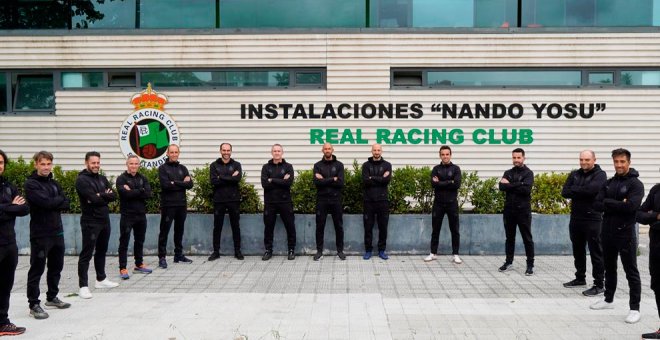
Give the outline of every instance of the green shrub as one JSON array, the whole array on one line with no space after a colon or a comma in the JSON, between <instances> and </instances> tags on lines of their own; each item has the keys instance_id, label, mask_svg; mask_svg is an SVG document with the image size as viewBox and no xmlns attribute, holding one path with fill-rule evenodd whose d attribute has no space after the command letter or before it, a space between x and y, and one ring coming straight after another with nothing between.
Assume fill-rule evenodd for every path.
<instances>
[{"instance_id":1,"label":"green shrub","mask_svg":"<svg viewBox=\"0 0 660 340\"><path fill-rule=\"evenodd\" d=\"M471 196L471 202L474 207L473 212L483 214L495 214L502 213L504 206L505 194L498 189L498 182L501 178L495 177L481 181L475 184L474 190Z\"/></svg>"},{"instance_id":2,"label":"green shrub","mask_svg":"<svg viewBox=\"0 0 660 340\"><path fill-rule=\"evenodd\" d=\"M415 195L416 189L417 169L409 165L402 168L394 169L391 175L392 177L389 186L388 194L390 203L390 212L396 214L409 213L411 209L412 204L406 199L411 198Z\"/></svg>"},{"instance_id":3,"label":"green shrub","mask_svg":"<svg viewBox=\"0 0 660 340\"><path fill-rule=\"evenodd\" d=\"M363 191L362 180L361 165L355 160L353 160L352 169L349 165L345 164L345 184L343 192L342 190L343 200L344 212L352 214L361 214L363 211Z\"/></svg>"},{"instance_id":4,"label":"green shrub","mask_svg":"<svg viewBox=\"0 0 660 340\"><path fill-rule=\"evenodd\" d=\"M53 176L55 180L59 183L63 190L65 195L70 201L70 208L64 212L71 213L81 213L80 202L75 188L75 184L79 171L75 170L64 171L60 166L55 166L53 169Z\"/></svg>"},{"instance_id":5,"label":"green shrub","mask_svg":"<svg viewBox=\"0 0 660 340\"><path fill-rule=\"evenodd\" d=\"M462 173L461 184L458 194L458 198L459 210L463 212L463 207L466 202L471 199L471 196L474 192L478 185L481 181L478 176L477 170L472 172L466 172Z\"/></svg>"},{"instance_id":6,"label":"green shrub","mask_svg":"<svg viewBox=\"0 0 660 340\"><path fill-rule=\"evenodd\" d=\"M147 213L152 214L160 214L160 196L161 190L158 170L157 166L153 168L141 168L140 173L145 176L152 190L152 197L146 201L146 205Z\"/></svg>"},{"instance_id":7,"label":"green shrub","mask_svg":"<svg viewBox=\"0 0 660 340\"><path fill-rule=\"evenodd\" d=\"M213 189L210 180L210 172L209 163L203 167L192 170L191 176L194 184L192 191L192 198L189 202L191 208L200 213L212 213L214 208L212 199ZM252 184L248 184L245 180L247 173L244 172L239 187L241 195L241 200L240 209L242 213L256 213L263 210L257 191Z\"/></svg>"},{"instance_id":8,"label":"green shrub","mask_svg":"<svg viewBox=\"0 0 660 340\"><path fill-rule=\"evenodd\" d=\"M291 188L291 194L295 213L307 214L311 214L315 213L316 193L317 191L313 182L313 170L298 170Z\"/></svg>"},{"instance_id":9,"label":"green shrub","mask_svg":"<svg viewBox=\"0 0 660 340\"><path fill-rule=\"evenodd\" d=\"M568 177L568 173L553 173L543 173L535 175L531 199L532 211L543 214L566 214L570 212L569 201L561 196L561 192L563 185Z\"/></svg>"},{"instance_id":10,"label":"green shrub","mask_svg":"<svg viewBox=\"0 0 660 340\"><path fill-rule=\"evenodd\" d=\"M10 182L16 186L21 196L24 196L24 183L28 176L30 176L34 169L34 162L30 160L29 162L25 161L21 155L17 160L11 160L6 166L3 175Z\"/></svg>"}]
</instances>

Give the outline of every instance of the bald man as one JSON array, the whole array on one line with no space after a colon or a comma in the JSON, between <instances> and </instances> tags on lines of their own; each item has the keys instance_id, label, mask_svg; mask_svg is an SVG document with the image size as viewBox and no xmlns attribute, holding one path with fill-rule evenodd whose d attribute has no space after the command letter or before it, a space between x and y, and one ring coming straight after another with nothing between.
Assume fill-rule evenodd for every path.
<instances>
[{"instance_id":1,"label":"bald man","mask_svg":"<svg viewBox=\"0 0 660 340\"><path fill-rule=\"evenodd\" d=\"M345 260L346 256L343 252L343 239L344 235L343 226L343 217L342 196L341 191L344 185L344 166L342 162L338 161L336 157L333 153L335 148L329 143L325 143L322 148L323 158L315 164L313 170L314 176L313 181L317 189L316 218L316 238L317 252L313 258L315 262L319 260L323 257L324 239L324 233L328 213L331 213L336 235L336 243L337 255L340 260Z\"/></svg>"},{"instance_id":2,"label":"bald man","mask_svg":"<svg viewBox=\"0 0 660 340\"><path fill-rule=\"evenodd\" d=\"M589 150L583 150L579 156L579 162L580 168L571 172L562 189L562 196L571 200L571 216L569 224L570 239L572 243L574 262L576 268L575 279L563 284L567 288L574 288L586 286L586 256L585 245L589 248L592 265L593 287L582 292L586 296L595 296L604 292L604 274L603 253L601 243L601 233L602 213L594 210L594 202L599 191L607 180L607 175L596 162L595 152Z\"/></svg>"},{"instance_id":3,"label":"bald man","mask_svg":"<svg viewBox=\"0 0 660 340\"><path fill-rule=\"evenodd\" d=\"M385 251L386 247L387 232L389 216L388 186L391 180L392 168L391 164L382 158L382 146L378 144L373 144L371 149L372 155L362 166L362 178L364 189L364 201L363 220L365 232L364 236L365 248L363 259L367 260L371 258L373 248L372 239L373 227L377 220L379 233L378 240L378 254L381 259L386 260L389 258Z\"/></svg>"}]
</instances>

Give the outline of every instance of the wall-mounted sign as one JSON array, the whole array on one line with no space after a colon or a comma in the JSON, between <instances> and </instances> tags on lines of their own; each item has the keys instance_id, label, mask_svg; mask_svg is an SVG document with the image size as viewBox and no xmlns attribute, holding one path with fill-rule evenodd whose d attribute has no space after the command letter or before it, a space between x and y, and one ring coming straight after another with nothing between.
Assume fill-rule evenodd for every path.
<instances>
[{"instance_id":1,"label":"wall-mounted sign","mask_svg":"<svg viewBox=\"0 0 660 340\"><path fill-rule=\"evenodd\" d=\"M138 156L141 161L141 165L148 168L157 167L165 162L167 147L171 144L179 145L180 139L179 130L173 118L163 110L168 101L166 96L153 90L149 83L147 89L133 96L130 101L136 110L123 121L119 133L119 140L122 153L126 156L133 154Z\"/></svg>"}]
</instances>

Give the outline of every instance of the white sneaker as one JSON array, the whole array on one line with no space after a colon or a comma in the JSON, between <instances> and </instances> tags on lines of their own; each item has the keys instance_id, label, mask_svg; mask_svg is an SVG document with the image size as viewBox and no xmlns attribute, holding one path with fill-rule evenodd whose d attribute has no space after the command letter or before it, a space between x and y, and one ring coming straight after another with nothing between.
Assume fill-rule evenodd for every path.
<instances>
[{"instance_id":1,"label":"white sneaker","mask_svg":"<svg viewBox=\"0 0 660 340\"><path fill-rule=\"evenodd\" d=\"M450 260L455 264L462 264L463 262L461 258L460 259L459 255L453 255L453 258Z\"/></svg>"},{"instance_id":2,"label":"white sneaker","mask_svg":"<svg viewBox=\"0 0 660 340\"><path fill-rule=\"evenodd\" d=\"M119 286L119 284L115 282L113 282L106 278L102 281L96 281L95 286L95 288L99 289L106 288L113 288Z\"/></svg>"},{"instance_id":3,"label":"white sneaker","mask_svg":"<svg viewBox=\"0 0 660 340\"><path fill-rule=\"evenodd\" d=\"M641 319L641 315L640 311L636 310L630 310L630 311L628 315L625 319L625 322L631 324L637 323Z\"/></svg>"},{"instance_id":4,"label":"white sneaker","mask_svg":"<svg viewBox=\"0 0 660 340\"><path fill-rule=\"evenodd\" d=\"M436 255L432 253L430 254L426 257L424 259L425 262L429 262L433 261L437 259L437 255Z\"/></svg>"},{"instance_id":5,"label":"white sneaker","mask_svg":"<svg viewBox=\"0 0 660 340\"><path fill-rule=\"evenodd\" d=\"M604 300L600 300L591 305L590 308L594 310L598 310L613 309L614 307L613 303L611 302L607 302Z\"/></svg>"},{"instance_id":6,"label":"white sneaker","mask_svg":"<svg viewBox=\"0 0 660 340\"><path fill-rule=\"evenodd\" d=\"M83 299L90 299L92 298L92 294L89 289L88 287L81 287L79 290L78 296Z\"/></svg>"}]
</instances>

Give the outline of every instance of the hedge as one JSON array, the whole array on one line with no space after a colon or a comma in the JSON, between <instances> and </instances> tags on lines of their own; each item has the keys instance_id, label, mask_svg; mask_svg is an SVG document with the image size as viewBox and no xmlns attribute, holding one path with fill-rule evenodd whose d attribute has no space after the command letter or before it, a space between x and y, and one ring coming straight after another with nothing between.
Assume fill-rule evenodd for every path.
<instances>
[{"instance_id":1,"label":"hedge","mask_svg":"<svg viewBox=\"0 0 660 340\"><path fill-rule=\"evenodd\" d=\"M433 191L430 180L431 167L413 167L408 165L394 170L389 188L390 209L393 214L416 213L425 214L430 213L433 202ZM458 194L459 206L462 210L467 202L471 203L474 213L489 214L497 214L502 212L504 204L504 193L497 189L499 177L480 179L476 171L462 173L462 184ZM568 175L567 173L544 173L535 175L535 181L532 193L532 211L544 214L565 214L570 212L569 201L560 196L561 188ZM312 180L312 169L298 171L292 186L294 210L298 213L315 214L316 190ZM362 193L361 166L355 159L351 165L347 165L345 171L345 186L343 190L343 204L345 213L359 214L363 211ZM201 213L209 213L213 211L212 196L208 164L201 168L193 169L191 175L195 186L190 192L190 208ZM75 189L75 181L79 171L75 170L64 171L57 165L53 170L54 177L61 185L71 202L70 213L80 213L80 206ZM241 197L241 212L246 213L258 213L263 211L263 205L255 186L244 181L248 173L245 173L240 183ZM24 180L34 171L33 163L20 158L7 164L4 175L22 191ZM139 170L147 178L154 192L154 197L147 201L147 213L159 213L159 200L160 188L157 168ZM114 202L110 207L113 213L117 213L119 208L118 203ZM114 177L109 177L110 182L114 185Z\"/></svg>"}]
</instances>

